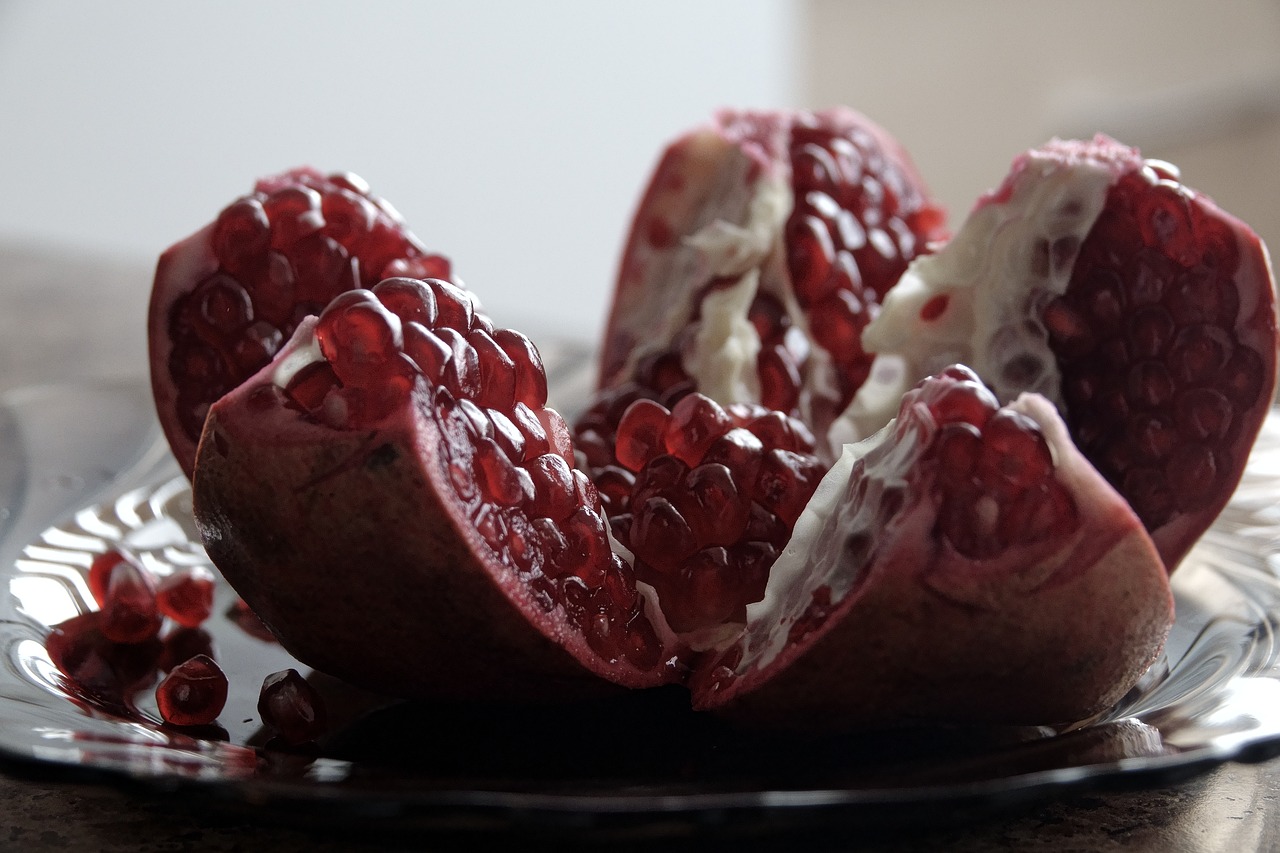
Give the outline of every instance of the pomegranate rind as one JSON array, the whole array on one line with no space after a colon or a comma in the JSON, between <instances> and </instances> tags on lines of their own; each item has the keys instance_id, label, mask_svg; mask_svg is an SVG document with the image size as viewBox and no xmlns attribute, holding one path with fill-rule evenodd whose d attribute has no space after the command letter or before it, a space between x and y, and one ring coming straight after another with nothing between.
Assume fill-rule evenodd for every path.
<instances>
[{"instance_id":1,"label":"pomegranate rind","mask_svg":"<svg viewBox=\"0 0 1280 853\"><path fill-rule=\"evenodd\" d=\"M1089 141L1057 140L1019 156L1000 187L982 197L950 243L932 255L916 259L886 297L881 312L863 331L863 346L904 371L900 381L905 387L956 360L974 368L1005 403L1026 390L1043 394L1058 406L1084 451L1143 516L1168 570L1173 571L1231 498L1276 391L1278 345L1276 287L1267 249L1254 231L1205 196L1181 184L1172 165L1144 159L1137 150L1100 135ZM1125 436L1126 426L1097 426L1098 404L1073 402L1067 365L1052 343L1050 314L1084 287L1078 274L1091 241L1097 240L1107 255L1109 234L1099 223L1119 205L1114 195L1122 183L1140 194L1166 193L1187 219L1230 235L1230 254L1239 259L1229 278L1239 304L1231 321L1212 325L1211 334L1227 338L1234 350L1247 350L1257 375L1247 378L1258 390L1252 398L1231 393L1240 384L1226 359L1215 374L1172 386L1165 402L1146 402L1136 390L1113 390L1126 406L1161 425L1165 450L1136 449L1140 440ZM1203 442L1193 429L1180 427L1172 440L1176 395L1187 390L1231 395L1230 426L1202 446L1212 453L1212 473L1203 477L1184 476L1196 498L1175 497L1172 511L1142 510L1140 487L1125 485L1131 471L1144 466L1165 476L1181 464L1168 448ZM1108 385L1120 389L1143 360L1170 360L1172 345L1139 340L1131 330L1134 343L1123 339L1098 350L1104 360L1095 372ZM1155 281L1144 268L1119 281L1116 316L1124 322L1148 306L1150 292L1170 292L1194 278L1196 260L1184 267L1171 260L1168 280ZM845 434L864 435L892 417L894 405L887 397L875 411L845 412ZM1115 256L1124 260L1134 248L1117 244ZM1082 336L1103 334L1101 329L1086 327ZM1217 278L1209 277L1200 288L1216 287ZM1158 347L1157 353L1139 353L1141 346ZM1168 337L1191 326L1180 323Z\"/></svg>"},{"instance_id":2,"label":"pomegranate rind","mask_svg":"<svg viewBox=\"0 0 1280 853\"><path fill-rule=\"evenodd\" d=\"M307 319L274 363L212 406L199 447L193 484L193 512L204 547L224 577L288 650L303 663L350 682L399 697L554 701L627 687L649 687L673 679L673 672L661 667L642 672L624 661L606 661L594 653L558 610L545 610L511 568L500 564L448 489L439 428L430 417L432 388L422 381L407 401L367 428L348 430L318 424L287 404L273 378L277 365L310 340L316 321Z\"/></svg>"},{"instance_id":3,"label":"pomegranate rind","mask_svg":"<svg viewBox=\"0 0 1280 853\"><path fill-rule=\"evenodd\" d=\"M1081 518L1072 535L978 560L965 558L942 541L937 531L938 510L927 464L919 460L930 439L928 424L897 422L859 446L848 448L798 522L791 546L775 566L766 600L748 611L749 624L739 647L706 664L693 683L695 707L716 712L752 726L807 730L931 724L1068 725L1108 710L1133 687L1161 653L1173 620L1173 599L1161 558L1129 506L1076 450L1053 406L1037 395L1025 395L1011 407L1039 423L1055 457L1055 477L1073 498ZM878 451L910 465L889 478L904 489L901 507L876 531L866 560L848 558L849 528L840 511L859 484L853 461ZM824 588L835 596L826 613L814 613L809 603ZM790 637L791 629L804 618L818 622L809 632ZM784 560L809 569L792 570Z\"/></svg>"}]
</instances>

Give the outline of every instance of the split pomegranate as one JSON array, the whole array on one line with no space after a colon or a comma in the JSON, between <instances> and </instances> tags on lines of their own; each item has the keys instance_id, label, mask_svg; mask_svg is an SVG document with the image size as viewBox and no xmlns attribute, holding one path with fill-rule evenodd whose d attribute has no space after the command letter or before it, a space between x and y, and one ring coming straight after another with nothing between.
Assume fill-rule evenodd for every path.
<instances>
[{"instance_id":1,"label":"split pomegranate","mask_svg":"<svg viewBox=\"0 0 1280 853\"><path fill-rule=\"evenodd\" d=\"M578 689L598 690L606 681L641 687L671 679L664 627L654 624L630 566L613 554L597 490L575 466L568 426L546 403L546 378L536 347L518 332L492 327L466 292L444 281L395 278L336 298L318 318L305 320L274 362L213 406L200 446L193 489L196 522L209 555L236 590L299 660L347 680L406 695L545 696Z\"/></svg>"},{"instance_id":2,"label":"split pomegranate","mask_svg":"<svg viewBox=\"0 0 1280 853\"><path fill-rule=\"evenodd\" d=\"M1239 474L1275 384L1276 308L1265 251L1253 233L1174 180L1172 170L1109 140L1054 144L1025 156L944 248L940 215L899 146L862 116L836 109L820 113L727 113L667 149L634 219L609 320L598 393L571 430L547 403L546 378L534 343L479 313L473 295L439 278L395 277L338 293L317 317L304 318L274 359L209 406L192 484L197 526L208 553L246 603L301 662L345 679L404 697L556 699L615 688L685 683L696 707L779 728L820 728L907 722L1073 723L1104 710L1132 687L1161 651L1173 616L1167 573L1217 513Z\"/></svg>"},{"instance_id":3,"label":"split pomegranate","mask_svg":"<svg viewBox=\"0 0 1280 853\"><path fill-rule=\"evenodd\" d=\"M1037 395L1024 395L1003 409L970 370L954 365L905 394L896 420L872 439L847 447L803 513L759 603L748 606L746 631L717 658L703 662L692 682L695 704L758 723L787 728L842 727L859 723L964 721L1053 724L1084 719L1118 701L1158 656L1172 621L1172 599L1163 565L1133 511L1077 451L1052 405Z\"/></svg>"},{"instance_id":4,"label":"split pomegranate","mask_svg":"<svg viewBox=\"0 0 1280 853\"><path fill-rule=\"evenodd\" d=\"M817 112L720 112L711 123L676 140L665 150L638 208L623 255L602 353L601 388L606 392L632 382L648 397L670 406L678 395L693 387L720 403L749 402L797 416L813 427L823 453L827 454L826 427L868 378L872 358L862 349L859 334L908 263L944 235L941 210L933 203L905 152L888 134L865 117L843 108Z\"/></svg>"},{"instance_id":5,"label":"split pomegranate","mask_svg":"<svg viewBox=\"0 0 1280 853\"><path fill-rule=\"evenodd\" d=\"M234 201L209 225L168 249L160 258L151 297L148 326L152 387L162 428L181 467L190 476L207 407L265 365L290 336L302 318L319 313L339 292L372 285L390 275L450 277L450 266L446 258L429 253L408 230L398 213L385 201L371 194L366 182L351 173L326 176L310 168L300 168L257 181L253 192Z\"/></svg>"},{"instance_id":6,"label":"split pomegranate","mask_svg":"<svg viewBox=\"0 0 1280 853\"><path fill-rule=\"evenodd\" d=\"M226 703L229 685L225 675L215 661L204 655L198 655L173 668L156 688L157 706L164 721L173 725L184 726L200 726L210 724L216 720Z\"/></svg>"},{"instance_id":7,"label":"split pomegranate","mask_svg":"<svg viewBox=\"0 0 1280 853\"><path fill-rule=\"evenodd\" d=\"M889 365L906 364L906 383L957 360L973 366L1003 402L1028 389L1045 395L1060 408L1082 452L1129 502L1151 533L1170 571L1220 512L1235 487L1273 397L1277 354L1275 286L1264 245L1249 228L1179 181L1172 165L1144 159L1136 151L1101 135L1089 142L1057 141L1019 157L1001 187L981 200L949 245L936 254L916 260L886 298L883 311L864 331L863 344ZM853 434L875 425L864 413ZM881 421L893 412L882 406Z\"/></svg>"}]
</instances>

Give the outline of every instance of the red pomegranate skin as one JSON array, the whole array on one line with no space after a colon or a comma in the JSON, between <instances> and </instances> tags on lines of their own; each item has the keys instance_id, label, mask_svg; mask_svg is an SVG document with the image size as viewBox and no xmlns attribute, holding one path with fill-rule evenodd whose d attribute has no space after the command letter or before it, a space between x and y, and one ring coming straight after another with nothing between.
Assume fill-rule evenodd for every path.
<instances>
[{"instance_id":1,"label":"red pomegranate skin","mask_svg":"<svg viewBox=\"0 0 1280 853\"><path fill-rule=\"evenodd\" d=\"M1173 601L1162 561L1132 510L1075 449L1054 407L1040 396L1026 395L1013 406L1039 424L1054 458L1053 492L1070 496L1064 529L1043 539L996 547L979 540L959 547L946 537L939 502L936 426L909 411L919 400L909 393L898 423L865 458L867 467L915 441L921 444L907 470L896 473L906 481L900 496L873 506L878 526L869 541L861 541L833 514L810 553L815 572L786 593L799 603L785 620L759 618L747 624L745 665L742 645L703 665L693 681L694 704L753 726L806 730L947 723L1062 725L1084 720L1113 706L1157 660L1173 620ZM777 637L781 631L789 638L777 656L765 663L752 663L750 649ZM856 505L860 488L872 494L856 466L838 503L844 510ZM849 592L832 604L829 590L842 584ZM820 568L825 553L834 567Z\"/></svg>"},{"instance_id":2,"label":"red pomegranate skin","mask_svg":"<svg viewBox=\"0 0 1280 853\"><path fill-rule=\"evenodd\" d=\"M269 366L212 407L199 448L193 484L194 514L205 548L226 579L295 657L313 668L383 693L409 698L512 699L546 701L616 689L611 682L631 687L651 686L674 678L655 655L653 667L642 670L623 660L607 661L592 652L582 634L538 602L534 592L493 552L451 492L442 433L431 414L435 389L420 380L410 395L373 422L351 430L321 424L285 401ZM302 323L297 339L312 333L314 319Z\"/></svg>"}]
</instances>

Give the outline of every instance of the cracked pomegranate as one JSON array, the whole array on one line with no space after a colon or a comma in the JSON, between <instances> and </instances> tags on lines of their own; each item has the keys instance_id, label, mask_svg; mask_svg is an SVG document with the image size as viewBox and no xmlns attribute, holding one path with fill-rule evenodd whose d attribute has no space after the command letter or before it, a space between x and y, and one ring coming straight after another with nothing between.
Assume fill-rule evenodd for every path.
<instances>
[{"instance_id":1,"label":"cracked pomegranate","mask_svg":"<svg viewBox=\"0 0 1280 853\"><path fill-rule=\"evenodd\" d=\"M606 689L685 683L697 708L784 728L839 728L895 722L1075 723L1117 702L1160 653L1173 617L1167 573L1226 501L1271 397L1277 356L1273 282L1257 236L1175 181L1171 170L1109 140L1052 144L1019 160L1005 185L983 199L952 242L942 247L941 216L899 145L861 115L832 112L725 113L666 149L634 219L611 308L597 394L571 430L552 408L538 349L520 333L494 326L462 288L434 278L398 277L338 294L317 317L303 319L275 358L209 408L193 476L196 523L210 556L252 609L302 662L345 679L407 697L558 699Z\"/></svg>"},{"instance_id":2,"label":"cracked pomegranate","mask_svg":"<svg viewBox=\"0 0 1280 853\"><path fill-rule=\"evenodd\" d=\"M349 173L326 176L312 169L300 168L258 181L253 192L234 201L209 225L167 250L159 260L151 297L148 325L152 386L161 425L181 467L190 477L197 443L209 405L268 363L304 316L318 313L341 291L371 286L391 274L448 278L451 268L446 258L429 253L405 226L399 215L358 177Z\"/></svg>"}]
</instances>

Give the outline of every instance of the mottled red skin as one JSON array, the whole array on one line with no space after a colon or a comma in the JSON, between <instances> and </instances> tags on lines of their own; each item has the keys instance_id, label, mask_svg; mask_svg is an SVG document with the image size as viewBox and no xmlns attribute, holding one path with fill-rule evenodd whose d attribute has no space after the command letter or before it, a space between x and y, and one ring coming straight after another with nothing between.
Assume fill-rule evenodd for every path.
<instances>
[{"instance_id":1,"label":"mottled red skin","mask_svg":"<svg viewBox=\"0 0 1280 853\"><path fill-rule=\"evenodd\" d=\"M1158 657L1173 621L1173 601L1160 557L1129 507L1074 449L1047 401L1039 400L1038 411L1058 457L1057 477L1075 497L1081 523L1068 541L1053 539L1034 547L1013 549L992 560L973 562L954 552L938 535L928 465L918 463L910 475L903 506L877 535L869 562L852 581L853 587L811 634L790 644L763 668L750 668L716 691L710 669L694 681L694 706L721 713L749 725L810 730L872 726L950 723L1050 725L1074 723L1104 711L1120 699ZM784 629L748 623L748 637ZM838 573L860 572L845 561Z\"/></svg>"},{"instance_id":2,"label":"mottled red skin","mask_svg":"<svg viewBox=\"0 0 1280 853\"><path fill-rule=\"evenodd\" d=\"M582 637L540 609L513 571L480 556L487 546L446 490L437 429L420 410L421 385L413 398L369 429L343 430L315 424L284 404L265 370L213 406L200 444L193 487L195 519L207 552L224 576L292 654L306 664L353 683L402 697L557 699L615 689L605 678L635 688L670 680L665 670L641 673L623 663L612 667L588 650Z\"/></svg>"}]
</instances>

